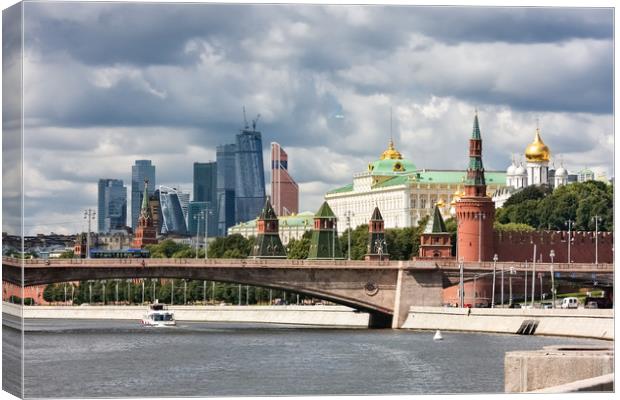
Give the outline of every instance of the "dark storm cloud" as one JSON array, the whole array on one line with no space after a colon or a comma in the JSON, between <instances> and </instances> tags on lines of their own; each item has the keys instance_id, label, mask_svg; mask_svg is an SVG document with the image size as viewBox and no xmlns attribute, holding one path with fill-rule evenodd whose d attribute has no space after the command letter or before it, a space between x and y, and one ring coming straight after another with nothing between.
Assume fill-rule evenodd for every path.
<instances>
[{"instance_id":1,"label":"dark storm cloud","mask_svg":"<svg viewBox=\"0 0 620 400\"><path fill-rule=\"evenodd\" d=\"M302 198L314 201L308 208L317 208L326 189L350 183L351 176L381 154L390 135L390 107L394 106L394 135L399 150L421 168L465 168L467 148L454 145L467 142L474 107L481 108L486 130L485 167L504 170L512 153L520 153L533 136L535 117L544 113L543 137L554 151L572 155L573 165L591 160L602 168L611 163L606 141L612 116L613 12L609 9L268 5L240 5L124 3L35 3L25 3L25 34L24 93L28 182L30 204L60 192L80 191L80 199L57 197L48 210L62 215L96 201L96 179L106 176L130 180L130 166L135 159L152 159L158 170L158 183L191 185L192 162L214 160L216 144L232 143L243 124L242 106L246 107L248 120L259 114L265 150L271 141L279 141L291 156L291 167L303 190Z\"/></svg>"}]
</instances>

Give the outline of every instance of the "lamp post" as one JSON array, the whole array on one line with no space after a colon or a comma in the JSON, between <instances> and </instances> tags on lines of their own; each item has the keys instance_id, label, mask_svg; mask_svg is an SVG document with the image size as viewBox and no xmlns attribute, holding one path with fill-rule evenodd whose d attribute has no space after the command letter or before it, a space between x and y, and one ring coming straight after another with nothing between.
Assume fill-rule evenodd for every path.
<instances>
[{"instance_id":1,"label":"lamp post","mask_svg":"<svg viewBox=\"0 0 620 400\"><path fill-rule=\"evenodd\" d=\"M66 282L64 282L64 302L66 306L67 300L67 289Z\"/></svg>"},{"instance_id":2,"label":"lamp post","mask_svg":"<svg viewBox=\"0 0 620 400\"><path fill-rule=\"evenodd\" d=\"M115 281L115 302L117 303L119 302L119 298L118 285L119 281L117 278Z\"/></svg>"},{"instance_id":3,"label":"lamp post","mask_svg":"<svg viewBox=\"0 0 620 400\"><path fill-rule=\"evenodd\" d=\"M474 274L474 278L473 283L474 281L473 288L473 294L472 298L473 298L472 304L472 308L476 308L476 292L477 286L476 288L477 279L479 275L478 274Z\"/></svg>"},{"instance_id":4,"label":"lamp post","mask_svg":"<svg viewBox=\"0 0 620 400\"><path fill-rule=\"evenodd\" d=\"M386 243L384 239L376 239L375 242L375 250L379 256L380 260L380 262L382 261L383 247Z\"/></svg>"},{"instance_id":5,"label":"lamp post","mask_svg":"<svg viewBox=\"0 0 620 400\"><path fill-rule=\"evenodd\" d=\"M184 284L184 305L188 304L187 303L187 280L185 279L183 280Z\"/></svg>"},{"instance_id":6,"label":"lamp post","mask_svg":"<svg viewBox=\"0 0 620 400\"><path fill-rule=\"evenodd\" d=\"M212 293L211 295L212 299L212 303L215 304L215 291L216 285L215 281L212 281Z\"/></svg>"},{"instance_id":7,"label":"lamp post","mask_svg":"<svg viewBox=\"0 0 620 400\"><path fill-rule=\"evenodd\" d=\"M91 245L90 241L91 237L91 221L95 219L96 213L95 211L89 208L90 209L85 210L84 213L84 219L87 219L88 223L87 243L86 254L86 258L90 259L90 249Z\"/></svg>"},{"instance_id":8,"label":"lamp post","mask_svg":"<svg viewBox=\"0 0 620 400\"><path fill-rule=\"evenodd\" d=\"M128 303L131 304L132 304L131 293L131 284L132 280L130 279L128 279L126 280L127 284L127 290L128 294L127 299L128 297Z\"/></svg>"},{"instance_id":9,"label":"lamp post","mask_svg":"<svg viewBox=\"0 0 620 400\"><path fill-rule=\"evenodd\" d=\"M597 267L598 265L598 224L602 219L600 216L596 215L593 218L595 222L595 263Z\"/></svg>"},{"instance_id":10,"label":"lamp post","mask_svg":"<svg viewBox=\"0 0 620 400\"><path fill-rule=\"evenodd\" d=\"M249 305L249 285L246 285L246 305Z\"/></svg>"},{"instance_id":11,"label":"lamp post","mask_svg":"<svg viewBox=\"0 0 620 400\"><path fill-rule=\"evenodd\" d=\"M526 259L525 263L524 282L524 305L527 305L527 283L528 271L528 262Z\"/></svg>"},{"instance_id":12,"label":"lamp post","mask_svg":"<svg viewBox=\"0 0 620 400\"><path fill-rule=\"evenodd\" d=\"M459 288L459 307L462 308L464 307L464 271L463 258L459 259L459 271L460 275Z\"/></svg>"},{"instance_id":13,"label":"lamp post","mask_svg":"<svg viewBox=\"0 0 620 400\"><path fill-rule=\"evenodd\" d=\"M171 279L171 305L175 304L174 303L174 279Z\"/></svg>"},{"instance_id":14,"label":"lamp post","mask_svg":"<svg viewBox=\"0 0 620 400\"><path fill-rule=\"evenodd\" d=\"M207 260L208 258L208 216L213 214L212 210L206 209L205 210L205 257L204 259Z\"/></svg>"},{"instance_id":15,"label":"lamp post","mask_svg":"<svg viewBox=\"0 0 620 400\"><path fill-rule=\"evenodd\" d=\"M87 282L89 283L89 305L92 304L92 281Z\"/></svg>"},{"instance_id":16,"label":"lamp post","mask_svg":"<svg viewBox=\"0 0 620 400\"><path fill-rule=\"evenodd\" d=\"M492 291L491 308L495 308L495 296L496 276L496 263L498 259L498 255L494 253L493 262L493 274Z\"/></svg>"},{"instance_id":17,"label":"lamp post","mask_svg":"<svg viewBox=\"0 0 620 400\"><path fill-rule=\"evenodd\" d=\"M207 284L206 280L203 280L203 304L207 305L206 304L206 282Z\"/></svg>"},{"instance_id":18,"label":"lamp post","mask_svg":"<svg viewBox=\"0 0 620 400\"><path fill-rule=\"evenodd\" d=\"M509 278L509 305L512 305L513 303L512 280L512 274L513 276L516 272L515 268L514 267L510 267Z\"/></svg>"},{"instance_id":19,"label":"lamp post","mask_svg":"<svg viewBox=\"0 0 620 400\"><path fill-rule=\"evenodd\" d=\"M155 279L151 279L152 287L152 299L151 299L154 304L155 301L155 289L156 281Z\"/></svg>"},{"instance_id":20,"label":"lamp post","mask_svg":"<svg viewBox=\"0 0 620 400\"><path fill-rule=\"evenodd\" d=\"M347 224L348 232L348 261L352 260L351 259L351 218L354 214L349 210L347 211L346 211L344 215L345 215Z\"/></svg>"},{"instance_id":21,"label":"lamp post","mask_svg":"<svg viewBox=\"0 0 620 400\"><path fill-rule=\"evenodd\" d=\"M568 245L568 259L567 263L570 264L571 262L571 243L572 239L571 232L571 226L573 223L573 221L569 219L569 220L565 221L568 226L568 241L567 239Z\"/></svg>"},{"instance_id":22,"label":"lamp post","mask_svg":"<svg viewBox=\"0 0 620 400\"><path fill-rule=\"evenodd\" d=\"M552 302L552 308L555 308L556 295L556 291L554 281L554 261L555 253L553 249L552 249L549 254L551 261L551 265L550 269L551 275L551 282Z\"/></svg>"},{"instance_id":23,"label":"lamp post","mask_svg":"<svg viewBox=\"0 0 620 400\"><path fill-rule=\"evenodd\" d=\"M103 305L107 304L106 303L106 280L102 280L101 283L102 283L103 295Z\"/></svg>"},{"instance_id":24,"label":"lamp post","mask_svg":"<svg viewBox=\"0 0 620 400\"><path fill-rule=\"evenodd\" d=\"M144 279L141 280L142 292L142 305L145 301L145 284Z\"/></svg>"},{"instance_id":25,"label":"lamp post","mask_svg":"<svg viewBox=\"0 0 620 400\"><path fill-rule=\"evenodd\" d=\"M537 247L536 249L536 244L534 244L533 254L532 273L532 287L531 300L531 304L532 308L534 307L535 295L535 280L536 260L536 253Z\"/></svg>"},{"instance_id":26,"label":"lamp post","mask_svg":"<svg viewBox=\"0 0 620 400\"><path fill-rule=\"evenodd\" d=\"M479 264L482 260L482 255L481 250L482 252L482 245L481 247L482 241L482 220L486 218L486 215L482 212L477 212L476 215L479 220L479 236L478 251L479 249L478 258L478 259Z\"/></svg>"},{"instance_id":27,"label":"lamp post","mask_svg":"<svg viewBox=\"0 0 620 400\"><path fill-rule=\"evenodd\" d=\"M203 217L204 213L205 212L201 211L199 213L193 216L193 218L196 222L197 228L196 238L195 249L195 258L198 259L199 239L200 221Z\"/></svg>"}]
</instances>

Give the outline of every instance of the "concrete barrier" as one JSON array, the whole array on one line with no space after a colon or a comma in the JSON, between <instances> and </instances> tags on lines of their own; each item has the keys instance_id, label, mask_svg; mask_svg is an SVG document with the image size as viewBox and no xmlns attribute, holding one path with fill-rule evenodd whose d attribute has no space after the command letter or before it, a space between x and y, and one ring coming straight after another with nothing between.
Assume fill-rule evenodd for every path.
<instances>
[{"instance_id":1,"label":"concrete barrier","mask_svg":"<svg viewBox=\"0 0 620 400\"><path fill-rule=\"evenodd\" d=\"M367 327L369 317L368 313L360 313L350 308L342 306L298 306L294 305L282 306L186 306L176 305L169 307L178 321L213 322L246 322L330 326ZM140 320L146 312L147 306L27 306L23 307L15 304L3 303L2 311L15 316L22 316L27 319L97 319L120 320Z\"/></svg>"},{"instance_id":2,"label":"concrete barrier","mask_svg":"<svg viewBox=\"0 0 620 400\"><path fill-rule=\"evenodd\" d=\"M584 392L614 392L614 374L612 373L601 376L577 381L565 384L538 390L532 391L529 393L561 393Z\"/></svg>"},{"instance_id":3,"label":"concrete barrier","mask_svg":"<svg viewBox=\"0 0 620 400\"><path fill-rule=\"evenodd\" d=\"M507 352L505 356L505 393L538 391L544 389L548 393L560 393L578 391L608 390L611 385L607 378L601 378L593 381L589 379L612 374L611 386L613 391L614 352L612 347L580 346L575 347L567 346L547 346L540 350Z\"/></svg>"},{"instance_id":4,"label":"concrete barrier","mask_svg":"<svg viewBox=\"0 0 620 400\"><path fill-rule=\"evenodd\" d=\"M614 340L614 334L613 309L528 309L476 308L470 309L427 307L411 307L407 319L401 328L414 329L466 331L497 333L517 333L525 321L535 321L537 324L534 335L542 335L578 337Z\"/></svg>"}]
</instances>

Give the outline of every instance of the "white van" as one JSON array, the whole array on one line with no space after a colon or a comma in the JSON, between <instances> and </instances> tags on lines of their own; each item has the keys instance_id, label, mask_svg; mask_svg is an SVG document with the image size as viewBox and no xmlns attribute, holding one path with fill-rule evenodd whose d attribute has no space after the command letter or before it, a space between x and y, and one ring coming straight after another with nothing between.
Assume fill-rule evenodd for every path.
<instances>
[{"instance_id":1,"label":"white van","mask_svg":"<svg viewBox=\"0 0 620 400\"><path fill-rule=\"evenodd\" d=\"M561 304L561 308L566 309L574 309L578 308L579 302L577 298L575 297L568 297L563 299Z\"/></svg>"}]
</instances>

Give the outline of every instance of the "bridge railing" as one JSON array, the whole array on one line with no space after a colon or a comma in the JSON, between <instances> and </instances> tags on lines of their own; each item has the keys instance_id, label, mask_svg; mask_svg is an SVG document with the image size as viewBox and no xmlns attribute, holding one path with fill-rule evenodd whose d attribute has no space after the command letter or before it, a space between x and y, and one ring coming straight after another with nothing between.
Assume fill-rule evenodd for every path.
<instances>
[{"instance_id":1,"label":"bridge railing","mask_svg":"<svg viewBox=\"0 0 620 400\"><path fill-rule=\"evenodd\" d=\"M185 258L105 258L87 259L81 258L59 259L21 259L9 257L3 257L3 262L7 264L19 265L50 266L82 265L87 266L126 265L150 267L157 266L175 266L179 265L198 266L204 265L219 266L283 267L324 267L361 268L377 267L388 268L419 268L460 269L459 263L454 260L419 260L397 261L334 260L276 259L229 259L215 258L207 259ZM554 271L590 271L613 272L613 264L575 263L536 263L536 270L545 271L550 271L552 266ZM497 262L495 266L497 271L508 271L512 269L520 271L527 270L532 271L532 263L518 262ZM463 270L482 270L493 271L494 262L463 262Z\"/></svg>"}]
</instances>

